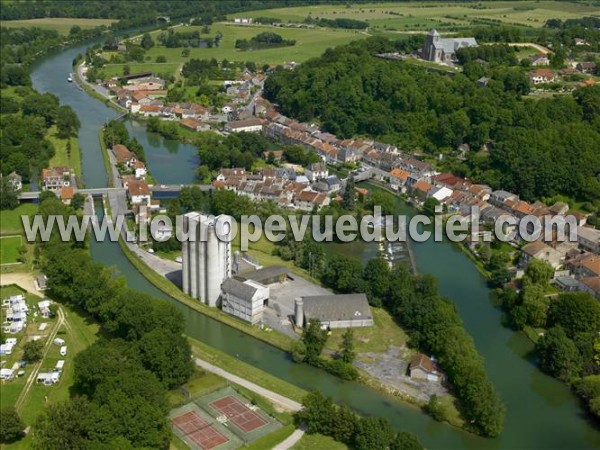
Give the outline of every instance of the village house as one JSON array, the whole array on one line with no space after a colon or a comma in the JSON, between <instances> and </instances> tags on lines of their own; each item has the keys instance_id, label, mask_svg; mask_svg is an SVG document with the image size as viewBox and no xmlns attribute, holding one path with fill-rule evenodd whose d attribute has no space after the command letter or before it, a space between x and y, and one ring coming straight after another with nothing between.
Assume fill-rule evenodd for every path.
<instances>
[{"instance_id":1,"label":"village house","mask_svg":"<svg viewBox=\"0 0 600 450\"><path fill-rule=\"evenodd\" d=\"M411 188L415 196L422 201L426 199L429 192L432 189L433 185L423 180L419 180L411 186Z\"/></svg>"},{"instance_id":2,"label":"village house","mask_svg":"<svg viewBox=\"0 0 600 450\"><path fill-rule=\"evenodd\" d=\"M328 169L325 163L321 162L317 163L313 163L309 166L305 168L304 174L308 179L311 182L317 181L328 177L329 173Z\"/></svg>"},{"instance_id":3,"label":"village house","mask_svg":"<svg viewBox=\"0 0 600 450\"><path fill-rule=\"evenodd\" d=\"M564 255L548 245L540 241L536 241L526 244L522 249L522 253L520 263L521 267L526 267L532 259L536 259L548 262L555 269L561 265Z\"/></svg>"},{"instance_id":4,"label":"village house","mask_svg":"<svg viewBox=\"0 0 600 450\"><path fill-rule=\"evenodd\" d=\"M583 73L592 74L595 72L596 68L596 63L594 62L581 62L576 65L576 69Z\"/></svg>"},{"instance_id":5,"label":"village house","mask_svg":"<svg viewBox=\"0 0 600 450\"><path fill-rule=\"evenodd\" d=\"M537 69L528 73L529 81L535 85L554 82L556 78L554 71L547 69Z\"/></svg>"},{"instance_id":6,"label":"village house","mask_svg":"<svg viewBox=\"0 0 600 450\"><path fill-rule=\"evenodd\" d=\"M441 382L443 379L443 375L437 363L426 355L419 353L417 353L411 360L409 367L409 374L411 378L419 380L424 380L436 382Z\"/></svg>"},{"instance_id":7,"label":"village house","mask_svg":"<svg viewBox=\"0 0 600 450\"><path fill-rule=\"evenodd\" d=\"M390 186L392 189L402 191L411 172L398 168L394 168L390 173Z\"/></svg>"},{"instance_id":8,"label":"village house","mask_svg":"<svg viewBox=\"0 0 600 450\"><path fill-rule=\"evenodd\" d=\"M600 255L600 231L593 228L581 226L577 228L577 237L578 243L583 249L598 255Z\"/></svg>"},{"instance_id":9,"label":"village house","mask_svg":"<svg viewBox=\"0 0 600 450\"><path fill-rule=\"evenodd\" d=\"M145 181L133 179L134 180L129 180L127 188L127 194L131 204L134 205L149 205L151 201L151 193L150 189L148 185Z\"/></svg>"},{"instance_id":10,"label":"village house","mask_svg":"<svg viewBox=\"0 0 600 450\"><path fill-rule=\"evenodd\" d=\"M74 185L74 173L70 168L61 166L42 170L41 179L41 186L43 191L51 191L58 194L63 187L69 187Z\"/></svg>"},{"instance_id":11,"label":"village house","mask_svg":"<svg viewBox=\"0 0 600 450\"><path fill-rule=\"evenodd\" d=\"M59 197L62 202L66 205L71 205L71 203L75 195L74 188L70 186L66 187L61 188Z\"/></svg>"},{"instance_id":12,"label":"village house","mask_svg":"<svg viewBox=\"0 0 600 450\"><path fill-rule=\"evenodd\" d=\"M579 280L579 289L584 292L587 292L596 298L596 299L600 300L600 277L587 277Z\"/></svg>"},{"instance_id":13,"label":"village house","mask_svg":"<svg viewBox=\"0 0 600 450\"><path fill-rule=\"evenodd\" d=\"M296 208L301 210L308 211L312 211L316 207L318 211L324 206L328 206L330 203L330 199L325 194L312 191L305 190L296 195L294 199L294 204Z\"/></svg>"},{"instance_id":14,"label":"village house","mask_svg":"<svg viewBox=\"0 0 600 450\"><path fill-rule=\"evenodd\" d=\"M140 105L139 113L144 116L147 117L156 117L160 116L163 107L156 105L148 104L150 105Z\"/></svg>"},{"instance_id":15,"label":"village house","mask_svg":"<svg viewBox=\"0 0 600 450\"><path fill-rule=\"evenodd\" d=\"M147 174L147 170L145 165L141 160L140 162L139 160L134 162L133 166L134 174L136 179L145 179L145 178Z\"/></svg>"},{"instance_id":16,"label":"village house","mask_svg":"<svg viewBox=\"0 0 600 450\"><path fill-rule=\"evenodd\" d=\"M111 149L116 159L117 163L129 168L133 167L136 162L138 161L136 155L128 149L125 145L119 144L115 144Z\"/></svg>"},{"instance_id":17,"label":"village house","mask_svg":"<svg viewBox=\"0 0 600 450\"><path fill-rule=\"evenodd\" d=\"M538 54L530 56L531 66L548 66L550 63L548 56L544 54Z\"/></svg>"},{"instance_id":18,"label":"village house","mask_svg":"<svg viewBox=\"0 0 600 450\"><path fill-rule=\"evenodd\" d=\"M261 132L263 125L263 120L258 118L251 118L249 119L229 122L229 123L225 125L225 131L236 133L241 132Z\"/></svg>"},{"instance_id":19,"label":"village house","mask_svg":"<svg viewBox=\"0 0 600 450\"><path fill-rule=\"evenodd\" d=\"M202 131L206 131L210 129L210 126L207 125L195 119L191 118L185 118L180 121L180 125L185 128L196 132Z\"/></svg>"},{"instance_id":20,"label":"village house","mask_svg":"<svg viewBox=\"0 0 600 450\"><path fill-rule=\"evenodd\" d=\"M19 175L14 171L12 172L6 176L8 184L9 184L14 191L21 191L22 189L22 177Z\"/></svg>"}]
</instances>

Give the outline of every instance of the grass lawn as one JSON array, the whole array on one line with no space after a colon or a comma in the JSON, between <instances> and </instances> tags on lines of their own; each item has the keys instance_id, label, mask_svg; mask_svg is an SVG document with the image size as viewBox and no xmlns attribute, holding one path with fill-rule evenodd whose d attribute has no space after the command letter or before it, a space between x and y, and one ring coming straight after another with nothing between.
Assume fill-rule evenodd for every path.
<instances>
[{"instance_id":1,"label":"grass lawn","mask_svg":"<svg viewBox=\"0 0 600 450\"><path fill-rule=\"evenodd\" d=\"M144 72L149 71L158 74L165 73L174 74L181 64L179 63L154 63L150 62L140 63L133 63L126 63L130 68L130 73ZM110 77L123 75L123 71L125 64L108 64L101 69L107 78ZM178 50L176 49L167 49L170 50Z\"/></svg>"},{"instance_id":2,"label":"grass lawn","mask_svg":"<svg viewBox=\"0 0 600 450\"><path fill-rule=\"evenodd\" d=\"M50 386L39 385L35 382L31 387L24 402L19 410L19 414L27 426L32 425L48 404L66 401L70 396L70 390L73 384L74 370L73 362L75 355L89 346L97 339L99 328L98 324L89 320L75 311L65 306L60 305L65 315L65 322L59 329L56 336L64 339L69 352L64 356L60 355L58 346L51 344L49 350L41 364L40 371L51 371L59 360L65 360L62 376L57 384ZM17 443L5 447L8 449L31 449L31 434ZM57 319L43 319L38 316L37 321L51 323L45 332L49 331ZM26 368L26 376L13 380L10 384L17 382L24 384L31 371ZM37 328L39 323L31 323L38 335ZM2 390L2 403L4 406L4 384ZM18 394L12 398L12 403L17 400Z\"/></svg>"},{"instance_id":3,"label":"grass lawn","mask_svg":"<svg viewBox=\"0 0 600 450\"><path fill-rule=\"evenodd\" d=\"M9 264L18 263L19 255L19 250L21 246L21 242L22 240L21 236L5 236L0 238L0 264Z\"/></svg>"},{"instance_id":4,"label":"grass lawn","mask_svg":"<svg viewBox=\"0 0 600 450\"><path fill-rule=\"evenodd\" d=\"M81 158L78 140L76 136L69 139L62 139L57 136L57 131L56 126L52 126L48 131L47 136L48 140L53 144L56 152L50 161L50 166L66 166L74 169L78 178L81 178ZM68 141L71 143L71 149L69 153L67 146Z\"/></svg>"},{"instance_id":5,"label":"grass lawn","mask_svg":"<svg viewBox=\"0 0 600 450\"><path fill-rule=\"evenodd\" d=\"M258 439L245 447L245 449L257 450L270 449L276 448L277 443L278 444L290 436L295 430L295 425L289 424L263 437Z\"/></svg>"},{"instance_id":6,"label":"grass lawn","mask_svg":"<svg viewBox=\"0 0 600 450\"><path fill-rule=\"evenodd\" d=\"M21 217L23 215L32 215L38 212L38 205L30 203L23 203L13 210L4 210L0 215L0 232L3 234L9 234L22 233L23 231Z\"/></svg>"},{"instance_id":7,"label":"grass lawn","mask_svg":"<svg viewBox=\"0 0 600 450\"><path fill-rule=\"evenodd\" d=\"M348 448L345 444L335 441L333 438L319 434L305 434L292 448L292 450L311 450L316 449L339 450L345 450Z\"/></svg>"},{"instance_id":8,"label":"grass lawn","mask_svg":"<svg viewBox=\"0 0 600 450\"><path fill-rule=\"evenodd\" d=\"M377 308L371 307L374 319L374 327L354 328L355 351L359 353L367 352L382 353L386 351L390 346L400 347L406 344L408 337L402 328L397 324L389 313L381 308ZM326 348L334 351L339 350L342 340L342 336L346 330L344 329L333 329L327 341Z\"/></svg>"},{"instance_id":9,"label":"grass lawn","mask_svg":"<svg viewBox=\"0 0 600 450\"><path fill-rule=\"evenodd\" d=\"M95 19L73 18L35 18L37 19L21 20L1 21L0 26L3 27L13 28L20 27L38 27L38 28L55 30L62 34L68 34L72 26L77 25L83 29L89 29L104 25L108 26L116 20L106 19Z\"/></svg>"},{"instance_id":10,"label":"grass lawn","mask_svg":"<svg viewBox=\"0 0 600 450\"><path fill-rule=\"evenodd\" d=\"M196 356L229 372L239 376L258 385L296 401L301 402L307 392L300 388L278 378L272 375L209 346L201 342L188 337L192 348L192 353Z\"/></svg>"}]
</instances>

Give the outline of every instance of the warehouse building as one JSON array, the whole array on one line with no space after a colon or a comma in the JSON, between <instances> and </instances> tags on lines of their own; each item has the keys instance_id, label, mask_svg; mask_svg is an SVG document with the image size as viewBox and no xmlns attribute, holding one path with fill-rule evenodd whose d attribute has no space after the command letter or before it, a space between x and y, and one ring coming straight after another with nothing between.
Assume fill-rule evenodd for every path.
<instances>
[{"instance_id":1,"label":"warehouse building","mask_svg":"<svg viewBox=\"0 0 600 450\"><path fill-rule=\"evenodd\" d=\"M262 321L264 308L269 297L269 287L252 280L247 280L243 281L233 278L229 278L222 284L221 305L223 311L233 316L250 323L255 324Z\"/></svg>"},{"instance_id":2,"label":"warehouse building","mask_svg":"<svg viewBox=\"0 0 600 450\"><path fill-rule=\"evenodd\" d=\"M302 327L312 319L318 319L323 326L331 329L336 328L369 327L373 325L373 316L365 294L350 294L336 295L332 294L330 295L308 296L296 299L295 304L295 319L297 327Z\"/></svg>"}]
</instances>

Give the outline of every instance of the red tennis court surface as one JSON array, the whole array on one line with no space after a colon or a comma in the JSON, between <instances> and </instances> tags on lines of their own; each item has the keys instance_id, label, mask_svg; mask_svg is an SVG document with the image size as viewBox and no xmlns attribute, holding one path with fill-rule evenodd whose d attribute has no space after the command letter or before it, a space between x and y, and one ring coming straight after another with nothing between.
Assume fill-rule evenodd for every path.
<instances>
[{"instance_id":1,"label":"red tennis court surface","mask_svg":"<svg viewBox=\"0 0 600 450\"><path fill-rule=\"evenodd\" d=\"M268 422L255 412L251 410L238 399L232 396L228 396L212 402L211 401L210 406L211 407L228 418L228 420L243 431L247 433L266 425Z\"/></svg>"},{"instance_id":2,"label":"red tennis court surface","mask_svg":"<svg viewBox=\"0 0 600 450\"><path fill-rule=\"evenodd\" d=\"M184 434L186 438L191 440L203 449L206 450L210 450L220 445L229 441L229 439L214 429L210 423L201 417L196 412L192 411L173 418L170 421Z\"/></svg>"}]
</instances>

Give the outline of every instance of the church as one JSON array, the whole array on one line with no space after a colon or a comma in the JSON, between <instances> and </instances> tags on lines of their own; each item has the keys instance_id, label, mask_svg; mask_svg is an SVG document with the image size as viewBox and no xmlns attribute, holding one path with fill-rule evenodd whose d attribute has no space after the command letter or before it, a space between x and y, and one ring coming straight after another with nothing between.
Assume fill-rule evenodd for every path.
<instances>
[{"instance_id":1,"label":"church","mask_svg":"<svg viewBox=\"0 0 600 450\"><path fill-rule=\"evenodd\" d=\"M448 63L456 60L455 52L460 48L477 46L477 43L474 37L450 38L443 39L435 29L432 29L428 34L421 52L421 57L425 60L435 62Z\"/></svg>"}]
</instances>

